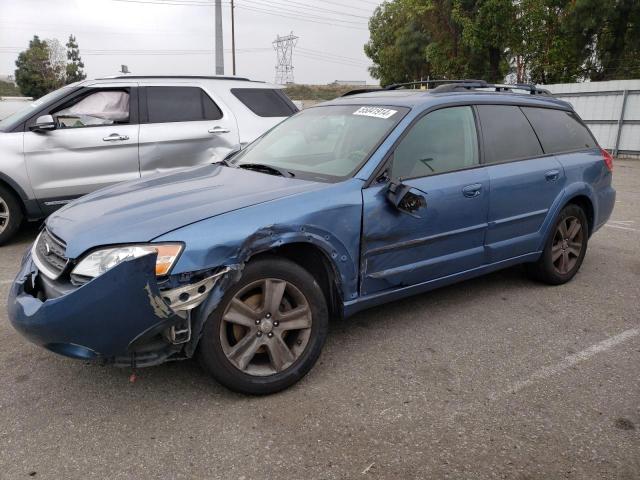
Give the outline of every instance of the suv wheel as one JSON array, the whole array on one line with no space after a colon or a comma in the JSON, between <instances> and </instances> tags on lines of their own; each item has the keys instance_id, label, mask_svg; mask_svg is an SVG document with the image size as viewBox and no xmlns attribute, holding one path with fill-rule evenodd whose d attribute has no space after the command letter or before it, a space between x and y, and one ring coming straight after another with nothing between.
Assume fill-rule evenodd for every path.
<instances>
[{"instance_id":1,"label":"suv wheel","mask_svg":"<svg viewBox=\"0 0 640 480\"><path fill-rule=\"evenodd\" d=\"M12 192L0 184L0 245L2 245L8 241L18 230L23 220L23 215L20 204Z\"/></svg>"},{"instance_id":2,"label":"suv wheel","mask_svg":"<svg viewBox=\"0 0 640 480\"><path fill-rule=\"evenodd\" d=\"M250 394L270 394L284 389L297 382L312 368L319 356L327 335L328 325L328 313L325 297L319 285L307 271L293 262L276 257L266 257L247 264L240 281L225 294L219 306L207 320L198 350L199 359L203 367L219 382L234 391Z\"/></svg>"},{"instance_id":3,"label":"suv wheel","mask_svg":"<svg viewBox=\"0 0 640 480\"><path fill-rule=\"evenodd\" d=\"M572 279L578 271L586 253L589 233L587 219L583 209L574 204L569 204L561 212L546 242L542 255L537 262L528 266L528 270L534 278L549 284L556 285L565 283Z\"/></svg>"}]
</instances>

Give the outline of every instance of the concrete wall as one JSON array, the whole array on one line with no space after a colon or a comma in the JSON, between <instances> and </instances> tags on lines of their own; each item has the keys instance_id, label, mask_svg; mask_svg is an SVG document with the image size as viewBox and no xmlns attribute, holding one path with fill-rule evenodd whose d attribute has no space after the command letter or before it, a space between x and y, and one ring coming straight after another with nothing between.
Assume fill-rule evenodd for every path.
<instances>
[{"instance_id":1,"label":"concrete wall","mask_svg":"<svg viewBox=\"0 0 640 480\"><path fill-rule=\"evenodd\" d=\"M601 146L616 154L640 155L640 80L618 80L614 81L543 85L543 87L551 91L556 97L571 103L596 137Z\"/></svg>"}]
</instances>

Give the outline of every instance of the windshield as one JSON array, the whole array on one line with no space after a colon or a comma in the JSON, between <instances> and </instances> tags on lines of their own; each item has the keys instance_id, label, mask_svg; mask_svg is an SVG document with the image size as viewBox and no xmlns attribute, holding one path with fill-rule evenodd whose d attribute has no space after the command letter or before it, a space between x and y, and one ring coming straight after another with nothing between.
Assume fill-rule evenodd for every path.
<instances>
[{"instance_id":1,"label":"windshield","mask_svg":"<svg viewBox=\"0 0 640 480\"><path fill-rule=\"evenodd\" d=\"M400 107L366 106L337 106L315 107L299 113L281 123L231 159L236 166L264 166L279 170L292 176L313 179L337 180L351 176L358 170L406 113L408 109Z\"/></svg>"},{"instance_id":2,"label":"windshield","mask_svg":"<svg viewBox=\"0 0 640 480\"><path fill-rule=\"evenodd\" d=\"M36 109L48 103L52 103L56 101L71 92L76 87L69 85L51 92L28 104L23 108L0 121L0 131L6 132L14 129L18 125L30 117Z\"/></svg>"}]
</instances>

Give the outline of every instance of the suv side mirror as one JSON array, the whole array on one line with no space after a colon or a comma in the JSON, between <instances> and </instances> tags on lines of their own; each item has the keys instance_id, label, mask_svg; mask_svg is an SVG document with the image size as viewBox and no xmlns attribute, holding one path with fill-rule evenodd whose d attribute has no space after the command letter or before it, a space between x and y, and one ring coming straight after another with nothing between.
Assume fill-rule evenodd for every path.
<instances>
[{"instance_id":1,"label":"suv side mirror","mask_svg":"<svg viewBox=\"0 0 640 480\"><path fill-rule=\"evenodd\" d=\"M42 132L55 130L57 127L56 123L52 115L43 115L38 117L36 121L35 125L31 126L30 130L37 132Z\"/></svg>"},{"instance_id":2,"label":"suv side mirror","mask_svg":"<svg viewBox=\"0 0 640 480\"><path fill-rule=\"evenodd\" d=\"M425 198L421 195L413 192L413 188L407 185L400 183L396 183L392 181L389 184L386 195L388 201L396 208L401 211L417 217L418 215L414 213L427 205Z\"/></svg>"}]
</instances>

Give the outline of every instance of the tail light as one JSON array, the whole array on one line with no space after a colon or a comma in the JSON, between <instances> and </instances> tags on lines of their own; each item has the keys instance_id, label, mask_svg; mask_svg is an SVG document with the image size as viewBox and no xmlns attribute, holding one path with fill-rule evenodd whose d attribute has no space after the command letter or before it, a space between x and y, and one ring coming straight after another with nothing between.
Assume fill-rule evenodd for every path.
<instances>
[{"instance_id":1,"label":"tail light","mask_svg":"<svg viewBox=\"0 0 640 480\"><path fill-rule=\"evenodd\" d=\"M613 172L613 158L611 154L606 150L602 148L600 148L603 159L609 171Z\"/></svg>"}]
</instances>

